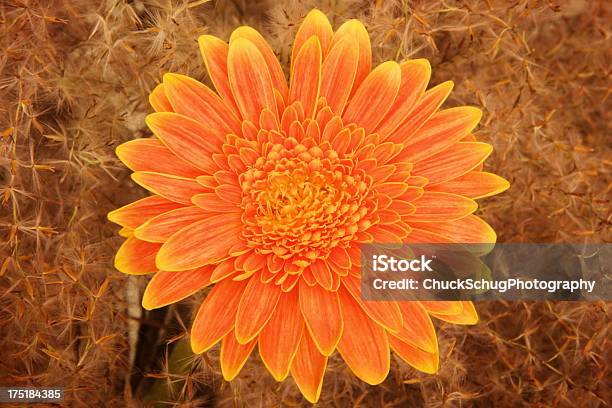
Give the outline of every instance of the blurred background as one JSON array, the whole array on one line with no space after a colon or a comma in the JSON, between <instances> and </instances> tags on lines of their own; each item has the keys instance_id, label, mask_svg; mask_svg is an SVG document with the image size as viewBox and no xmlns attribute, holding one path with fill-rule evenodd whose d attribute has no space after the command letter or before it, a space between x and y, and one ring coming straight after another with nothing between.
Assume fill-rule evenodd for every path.
<instances>
[{"instance_id":1,"label":"blurred background","mask_svg":"<svg viewBox=\"0 0 612 408\"><path fill-rule=\"evenodd\" d=\"M474 105L485 113L475 135L496 149L484 167L510 180L513 187L499 196L480 201L479 214L496 228L500 242L611 242L612 139L609 134L612 3L606 0L518 1L274 0L0 0L0 386L62 386L69 406L127 406L234 407L307 405L291 379L277 384L254 354L239 377L231 383L224 382L219 371L217 348L203 356L192 356L185 339L193 314L205 293L161 310L144 312L139 303L147 278L123 276L113 268L113 256L120 243L117 226L105 220L107 212L146 195L129 179L129 172L114 155L114 148L124 141L149 135L143 118L152 111L146 98L165 72L181 72L208 83L196 39L205 32L227 40L232 30L243 23L255 27L267 38L286 68L294 35L305 13L315 6L327 14L335 28L348 18L361 18L370 33L375 63L390 59L428 58L432 65L432 85L451 79L456 86L445 106ZM352 375L338 356L331 357L319 406L451 407L468 406L486 407L557 406L604 407L610 405L610 303L497 302L476 304L482 320L476 327L461 327L437 323L443 361L438 375L421 374L393 357L391 374L381 386L367 386Z\"/></svg>"}]
</instances>

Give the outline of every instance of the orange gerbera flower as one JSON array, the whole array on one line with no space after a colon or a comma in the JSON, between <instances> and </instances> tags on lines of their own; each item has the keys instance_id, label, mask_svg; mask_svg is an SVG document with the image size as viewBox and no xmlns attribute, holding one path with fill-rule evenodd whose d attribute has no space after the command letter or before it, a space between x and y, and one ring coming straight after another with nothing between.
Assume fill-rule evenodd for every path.
<instances>
[{"instance_id":1,"label":"orange gerbera flower","mask_svg":"<svg viewBox=\"0 0 612 408\"><path fill-rule=\"evenodd\" d=\"M155 138L133 140L118 147L117 155L133 172L133 180L154 194L110 213L108 218L124 227L121 234L128 237L116 254L116 269L129 274L154 274L144 293L143 306L148 310L176 302L205 287L214 284L195 317L190 337L194 353L203 353L221 341L221 370L228 381L236 376L256 344L263 362L278 382L291 375L306 398L313 403L319 399L327 359L336 349L357 377L370 384L381 383L389 372L390 348L415 368L432 374L438 367L437 337L430 316L458 324L474 324L478 317L470 302L366 302L360 297L360 242L496 242L493 229L474 214L477 199L499 193L509 186L503 178L482 171L482 163L491 152L491 145L476 142L471 132L481 118L481 111L470 106L438 110L451 91L452 82L445 82L426 91L431 69L427 60L387 61L372 70L370 42L365 27L357 20L347 21L335 32L321 11L312 10L298 31L293 47L289 86L274 52L258 32L246 26L236 29L227 43L208 34L198 39L204 60L217 94L196 79L169 73L149 97L155 112L145 119Z\"/></svg>"}]
</instances>

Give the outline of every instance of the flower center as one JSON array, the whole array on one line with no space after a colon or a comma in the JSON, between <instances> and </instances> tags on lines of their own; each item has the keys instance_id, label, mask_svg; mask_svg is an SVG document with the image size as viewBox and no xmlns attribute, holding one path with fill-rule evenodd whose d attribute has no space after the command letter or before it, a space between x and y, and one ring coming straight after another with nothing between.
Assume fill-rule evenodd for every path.
<instances>
[{"instance_id":1,"label":"flower center","mask_svg":"<svg viewBox=\"0 0 612 408\"><path fill-rule=\"evenodd\" d=\"M244 235L249 245L261 254L273 254L292 263L298 270L306 267L316 259L325 258L333 248L339 245L348 245L359 229L359 222L367 222L364 218L370 213L371 179L362 171L355 170L352 161L339 156L329 143L317 143L311 139L305 139L300 142L290 136L281 143L267 143L262 146L262 153L253 166L246 170L241 177L243 196L242 205L245 216Z\"/></svg>"}]
</instances>

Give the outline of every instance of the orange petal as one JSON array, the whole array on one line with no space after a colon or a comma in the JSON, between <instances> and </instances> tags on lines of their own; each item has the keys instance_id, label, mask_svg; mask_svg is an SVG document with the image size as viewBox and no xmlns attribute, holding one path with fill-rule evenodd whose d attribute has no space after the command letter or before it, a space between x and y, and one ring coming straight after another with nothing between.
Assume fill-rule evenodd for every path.
<instances>
[{"instance_id":1,"label":"orange petal","mask_svg":"<svg viewBox=\"0 0 612 408\"><path fill-rule=\"evenodd\" d=\"M202 174L202 171L179 158L166 147L157 139L146 138L129 141L118 146L115 151L120 160L129 168L134 171L147 171L170 174L183 177L194 178Z\"/></svg>"},{"instance_id":2,"label":"orange petal","mask_svg":"<svg viewBox=\"0 0 612 408\"><path fill-rule=\"evenodd\" d=\"M396 333L391 333L392 335L401 340L419 348L429 353L436 353L438 350L437 336L432 322L426 310L419 302L413 301L402 301L398 302L403 318L404 324L402 330Z\"/></svg>"},{"instance_id":3,"label":"orange petal","mask_svg":"<svg viewBox=\"0 0 612 408\"><path fill-rule=\"evenodd\" d=\"M368 384L375 385L380 383L387 377L390 367L390 355L387 335L384 329L368 317L351 295L346 290L340 289L338 293L344 324L344 332L338 344L338 350L343 359L356 376Z\"/></svg>"},{"instance_id":4,"label":"orange petal","mask_svg":"<svg viewBox=\"0 0 612 408\"><path fill-rule=\"evenodd\" d=\"M186 298L207 286L211 284L210 279L214 266L207 266L192 271L176 272L169 272L161 271L157 272L149 282L143 295L142 301L142 305L145 309L150 310L162 307L179 301Z\"/></svg>"},{"instance_id":5,"label":"orange petal","mask_svg":"<svg viewBox=\"0 0 612 408\"><path fill-rule=\"evenodd\" d=\"M167 96L174 109L175 112L197 120L201 123L205 123L207 128L223 136L229 133L239 134L241 130L241 124L239 119L219 96L205 85L194 79L183 75L166 73L163 77L164 84Z\"/></svg>"},{"instance_id":6,"label":"orange petal","mask_svg":"<svg viewBox=\"0 0 612 408\"><path fill-rule=\"evenodd\" d=\"M230 106L235 107L235 102L230 88L227 70L227 65L228 51L229 47L227 43L216 37L208 35L203 35L198 38L199 47L207 70L216 90L223 100Z\"/></svg>"},{"instance_id":7,"label":"orange petal","mask_svg":"<svg viewBox=\"0 0 612 408\"><path fill-rule=\"evenodd\" d=\"M236 324L235 331L236 337L240 343L244 344L250 341L257 336L271 317L281 296L281 290L279 286L269 283L263 283L259 276L255 276L250 279L241 299L236 318Z\"/></svg>"},{"instance_id":8,"label":"orange petal","mask_svg":"<svg viewBox=\"0 0 612 408\"><path fill-rule=\"evenodd\" d=\"M110 221L130 229L134 229L150 219L160 214L179 208L183 207L182 205L159 196L150 196L136 201L109 213L107 217Z\"/></svg>"},{"instance_id":9,"label":"orange petal","mask_svg":"<svg viewBox=\"0 0 612 408\"><path fill-rule=\"evenodd\" d=\"M149 95L149 102L156 112L172 112L173 110L172 106L169 101L165 92L164 85L162 84L158 84Z\"/></svg>"},{"instance_id":10,"label":"orange petal","mask_svg":"<svg viewBox=\"0 0 612 408\"><path fill-rule=\"evenodd\" d=\"M367 134L372 133L377 126L392 106L398 93L401 81L401 70L399 65L394 61L387 61L378 66L366 77L357 90L349 103L343 116L344 123L355 123L364 128Z\"/></svg>"},{"instance_id":11,"label":"orange petal","mask_svg":"<svg viewBox=\"0 0 612 408\"><path fill-rule=\"evenodd\" d=\"M397 301L371 301L363 300L361 293L361 279L354 277L347 277L341 281L344 286L367 315L373 320L388 330L394 332L399 332L402 328L404 324L401 311Z\"/></svg>"},{"instance_id":12,"label":"orange petal","mask_svg":"<svg viewBox=\"0 0 612 408\"><path fill-rule=\"evenodd\" d=\"M427 191L418 199L412 203L416 206L416 210L413 214L402 217L405 222L446 222L460 219L474 212L477 208L476 202L466 197L453 194L437 192L432 192Z\"/></svg>"},{"instance_id":13,"label":"orange petal","mask_svg":"<svg viewBox=\"0 0 612 408\"><path fill-rule=\"evenodd\" d=\"M456 315L462 313L463 305L461 301L419 301L422 305L429 313L433 313L447 315Z\"/></svg>"},{"instance_id":14,"label":"orange petal","mask_svg":"<svg viewBox=\"0 0 612 408\"><path fill-rule=\"evenodd\" d=\"M366 76L370 73L372 64L372 59L370 39L367 31L364 25L359 20L353 19L347 21L340 26L333 37L332 47L347 38L351 43L351 46L358 50L358 58L357 69L354 80L352 93L354 93Z\"/></svg>"},{"instance_id":15,"label":"orange petal","mask_svg":"<svg viewBox=\"0 0 612 408\"><path fill-rule=\"evenodd\" d=\"M123 273L137 275L147 274L156 272L158 269L155 264L155 257L161 245L154 243L150 243L131 237L126 239L116 253L114 265L116 269Z\"/></svg>"},{"instance_id":16,"label":"orange petal","mask_svg":"<svg viewBox=\"0 0 612 408\"><path fill-rule=\"evenodd\" d=\"M197 207L192 206L190 207L185 207L170 211L155 217L151 219L134 230L134 235L139 239L149 242L155 242L162 243L166 241L175 233L181 229L195 222L201 221L211 214L206 213Z\"/></svg>"},{"instance_id":17,"label":"orange petal","mask_svg":"<svg viewBox=\"0 0 612 408\"><path fill-rule=\"evenodd\" d=\"M325 98L332 111L337 115L341 115L346 105L354 83L358 65L359 53L352 40L345 37L342 41L338 41L331 49L328 56L323 62L320 95Z\"/></svg>"},{"instance_id":18,"label":"orange petal","mask_svg":"<svg viewBox=\"0 0 612 408\"><path fill-rule=\"evenodd\" d=\"M429 353L400 340L391 335L390 334L389 339L390 346L397 355L409 364L418 370L426 373L433 374L437 372L439 367L439 352Z\"/></svg>"},{"instance_id":19,"label":"orange petal","mask_svg":"<svg viewBox=\"0 0 612 408\"><path fill-rule=\"evenodd\" d=\"M223 378L227 381L233 380L238 374L246 362L256 344L256 340L255 339L245 344L239 343L235 336L234 332L229 332L222 340L220 354L220 362Z\"/></svg>"},{"instance_id":20,"label":"orange petal","mask_svg":"<svg viewBox=\"0 0 612 408\"><path fill-rule=\"evenodd\" d=\"M224 136L203 124L182 115L175 113L162 112L149 115L144 120L153 133L175 154L179 157L210 174L219 169L210 156L214 153L220 151L221 147L225 140Z\"/></svg>"},{"instance_id":21,"label":"orange petal","mask_svg":"<svg viewBox=\"0 0 612 408\"><path fill-rule=\"evenodd\" d=\"M411 226L421 230L430 231L448 238L450 241L458 243L496 243L496 234L492 227L479 217L474 215L469 215L465 217L451 222L444 222L422 223L412 222Z\"/></svg>"},{"instance_id":22,"label":"orange petal","mask_svg":"<svg viewBox=\"0 0 612 408\"><path fill-rule=\"evenodd\" d=\"M296 34L292 49L291 62L292 71L297 55L303 46L313 35L318 39L322 52L323 60L326 56L333 38L333 30L331 25L325 14L318 10L313 8L307 15L300 26Z\"/></svg>"},{"instance_id":23,"label":"orange petal","mask_svg":"<svg viewBox=\"0 0 612 408\"><path fill-rule=\"evenodd\" d=\"M262 35L254 29L248 26L242 26L233 31L230 38L230 48L235 40L239 38L246 39L256 47L264 59L272 80L273 87L280 92L281 96L286 100L288 91L285 75L278 59L269 45Z\"/></svg>"},{"instance_id":24,"label":"orange petal","mask_svg":"<svg viewBox=\"0 0 612 408\"><path fill-rule=\"evenodd\" d=\"M273 376L277 381L281 381L285 379L289 372L290 367L297 351L304 327L304 322L299 309L299 294L298 290L293 290L282 295L276 308L270 320L262 331L259 337L259 352L263 362Z\"/></svg>"},{"instance_id":25,"label":"orange petal","mask_svg":"<svg viewBox=\"0 0 612 408\"><path fill-rule=\"evenodd\" d=\"M402 143L409 140L429 119L439 108L449 95L453 87L453 81L447 81L432 88L423 95L401 124L400 126L396 128L386 140L398 143Z\"/></svg>"},{"instance_id":26,"label":"orange petal","mask_svg":"<svg viewBox=\"0 0 612 408\"><path fill-rule=\"evenodd\" d=\"M327 357L321 354L317 348L309 333L305 331L302 336L298 349L291 367L291 374L301 392L308 401L312 403L316 403L320 397L327 361Z\"/></svg>"},{"instance_id":27,"label":"orange petal","mask_svg":"<svg viewBox=\"0 0 612 408\"><path fill-rule=\"evenodd\" d=\"M267 64L261 53L253 43L243 38L236 38L230 45L228 60L228 70L230 85L239 110L244 119L250 120L254 123L258 123L260 114L263 109L268 109L275 113L277 113L273 82L270 74L267 68Z\"/></svg>"},{"instance_id":28,"label":"orange petal","mask_svg":"<svg viewBox=\"0 0 612 408\"><path fill-rule=\"evenodd\" d=\"M240 233L242 229L242 224L239 214L233 213L214 215L206 219L189 225L173 235L163 245L157 255L156 262L160 270L177 271L197 268L206 265L217 263L229 257L229 250L240 242Z\"/></svg>"},{"instance_id":29,"label":"orange petal","mask_svg":"<svg viewBox=\"0 0 612 408\"><path fill-rule=\"evenodd\" d=\"M479 109L471 107L463 106L464 107L451 108L437 113L423 125L421 129L407 140L404 141L405 148L397 158L400 161L418 162L424 159L442 151L459 141L471 132L481 119L482 113Z\"/></svg>"},{"instance_id":30,"label":"orange petal","mask_svg":"<svg viewBox=\"0 0 612 408\"><path fill-rule=\"evenodd\" d=\"M304 318L307 327L318 349L325 355L330 355L335 349L342 334L343 328L343 323L338 302L338 298L337 293L326 290L317 284L311 287L301 279L299 286L299 297L300 309Z\"/></svg>"},{"instance_id":31,"label":"orange petal","mask_svg":"<svg viewBox=\"0 0 612 408\"><path fill-rule=\"evenodd\" d=\"M238 205L232 205L226 200L221 199L217 193L203 193L192 197L192 201L195 205L208 212L218 212L222 213L233 212L237 212L242 211Z\"/></svg>"},{"instance_id":32,"label":"orange petal","mask_svg":"<svg viewBox=\"0 0 612 408\"><path fill-rule=\"evenodd\" d=\"M458 177L465 174L479 166L492 153L492 146L486 143L470 142L460 142L439 153L429 157L416 163L411 174L415 176L420 176L427 177L430 185L441 183Z\"/></svg>"},{"instance_id":33,"label":"orange petal","mask_svg":"<svg viewBox=\"0 0 612 408\"><path fill-rule=\"evenodd\" d=\"M504 191L510 187L510 183L506 180L499 176L494 174L485 172L473 171L457 178L441 183L431 187L431 191L442 191L466 196L474 199L478 199L498 194Z\"/></svg>"},{"instance_id":34,"label":"orange petal","mask_svg":"<svg viewBox=\"0 0 612 408\"><path fill-rule=\"evenodd\" d=\"M385 137L391 134L406 120L419 99L422 97L431 76L431 67L429 63L426 59L418 59L414 60L410 60L400 64L401 72L401 82L398 94L392 106L387 113L383 121L376 127L376 132Z\"/></svg>"},{"instance_id":35,"label":"orange petal","mask_svg":"<svg viewBox=\"0 0 612 408\"><path fill-rule=\"evenodd\" d=\"M129 228L125 227L123 227L118 231L118 235L125 238L129 238L129 237L133 236L133 230Z\"/></svg>"},{"instance_id":36,"label":"orange petal","mask_svg":"<svg viewBox=\"0 0 612 408\"><path fill-rule=\"evenodd\" d=\"M199 354L208 350L229 333L234 327L236 313L240 299L246 285L246 281L239 281L225 280L215 285L205 299L199 309L193 323L191 331L191 347L194 353Z\"/></svg>"},{"instance_id":37,"label":"orange petal","mask_svg":"<svg viewBox=\"0 0 612 408\"><path fill-rule=\"evenodd\" d=\"M332 273L329 265L325 260L319 259L310 265L310 270L314 278L319 285L326 290L331 290L333 282Z\"/></svg>"},{"instance_id":38,"label":"orange petal","mask_svg":"<svg viewBox=\"0 0 612 408\"><path fill-rule=\"evenodd\" d=\"M321 46L317 38L313 36L303 45L296 57L291 74L291 87L289 93L289 102L299 101L302 105L307 118L313 117L320 90L321 80L321 67L322 59Z\"/></svg>"},{"instance_id":39,"label":"orange petal","mask_svg":"<svg viewBox=\"0 0 612 408\"><path fill-rule=\"evenodd\" d=\"M136 183L150 191L163 197L175 202L188 205L191 204L191 196L202 193L207 190L195 181L195 179L175 176L159 173L137 171L130 176Z\"/></svg>"},{"instance_id":40,"label":"orange petal","mask_svg":"<svg viewBox=\"0 0 612 408\"><path fill-rule=\"evenodd\" d=\"M479 319L476 311L472 302L470 301L461 301L463 307L461 313L452 315L448 314L443 314L431 313L431 315L439 319L450 323L464 325L473 325L477 323Z\"/></svg>"}]
</instances>

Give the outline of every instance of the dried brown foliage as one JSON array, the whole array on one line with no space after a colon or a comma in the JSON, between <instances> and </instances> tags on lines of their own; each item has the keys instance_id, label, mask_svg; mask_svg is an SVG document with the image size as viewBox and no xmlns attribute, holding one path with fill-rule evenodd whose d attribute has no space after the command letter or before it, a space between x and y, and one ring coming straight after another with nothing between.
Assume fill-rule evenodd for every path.
<instances>
[{"instance_id":1,"label":"dried brown foliage","mask_svg":"<svg viewBox=\"0 0 612 408\"><path fill-rule=\"evenodd\" d=\"M497 229L500 241L539 242L610 242L611 140L609 136L611 7L608 1L478 1L320 0L288 1L60 0L0 0L0 372L0 385L64 386L70 406L140 406L158 400L172 406L293 406L305 404L291 381L277 385L253 357L239 378L230 385L221 381L214 351L205 356L191 356L183 342L197 298L160 312L143 314L138 304L145 278L127 278L114 270L111 259L120 241L115 226L106 221L106 213L143 195L113 154L113 147L126 140L147 135L143 119L150 110L145 98L164 72L176 71L207 80L197 51L196 36L205 32L227 38L234 27L247 23L264 32L286 64L295 27L313 5L327 13L335 24L353 16L363 19L371 33L376 60L428 57L433 65L433 84L452 78L456 85L450 104L479 105L486 113L476 136L494 144L495 151L487 166L512 181L511 189L498 197L483 201L480 212ZM473 329L439 325L443 360L439 376L421 375L400 362L393 364L391 377L379 387L369 387L354 378L337 356L331 360L320 406L607 406L610 401L609 303L491 303L478 305L483 320Z\"/></svg>"}]
</instances>

